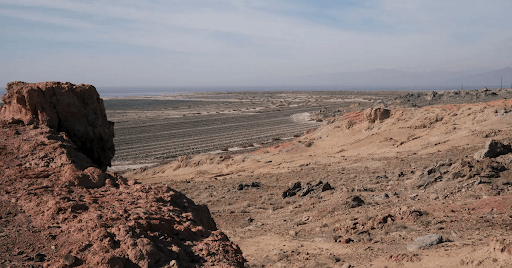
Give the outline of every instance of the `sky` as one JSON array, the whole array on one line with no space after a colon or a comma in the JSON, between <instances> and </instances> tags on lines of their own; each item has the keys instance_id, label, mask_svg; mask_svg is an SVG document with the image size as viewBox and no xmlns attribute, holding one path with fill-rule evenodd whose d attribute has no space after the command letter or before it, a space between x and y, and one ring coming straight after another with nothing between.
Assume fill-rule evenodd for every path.
<instances>
[{"instance_id":1,"label":"sky","mask_svg":"<svg viewBox=\"0 0 512 268\"><path fill-rule=\"evenodd\" d=\"M396 69L417 72L470 70L474 69L491 70L512 66L512 1L508 0L370 0L366 1L300 0L165 0L0 0L0 85L14 80L30 82L57 81L92 84L96 86L243 86L292 84L296 78L316 74L383 69Z\"/></svg>"}]
</instances>

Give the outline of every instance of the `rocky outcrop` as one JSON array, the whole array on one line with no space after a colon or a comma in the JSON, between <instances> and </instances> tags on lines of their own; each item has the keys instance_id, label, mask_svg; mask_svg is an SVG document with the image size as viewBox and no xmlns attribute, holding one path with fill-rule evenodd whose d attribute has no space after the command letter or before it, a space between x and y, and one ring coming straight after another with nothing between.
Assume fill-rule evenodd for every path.
<instances>
[{"instance_id":1,"label":"rocky outcrop","mask_svg":"<svg viewBox=\"0 0 512 268\"><path fill-rule=\"evenodd\" d=\"M474 158L474 159L479 160L486 158L493 158L510 153L512 153L512 148L511 144L505 144L499 141L495 140L489 140L485 146L485 149L479 151L475 153Z\"/></svg>"},{"instance_id":2,"label":"rocky outcrop","mask_svg":"<svg viewBox=\"0 0 512 268\"><path fill-rule=\"evenodd\" d=\"M284 198L291 197L297 195L301 197L304 197L310 194L315 193L324 192L330 190L334 190L334 188L328 183L330 182L325 182L319 181L318 183L314 184L308 182L305 186L306 187L302 187L301 182L297 182L292 186L282 193L282 197Z\"/></svg>"},{"instance_id":3,"label":"rocky outcrop","mask_svg":"<svg viewBox=\"0 0 512 268\"><path fill-rule=\"evenodd\" d=\"M165 185L141 185L114 174L104 172L93 163L71 137L85 138L79 141L92 141L91 151L100 152L102 133L108 137L108 127L112 126L106 119L102 103L93 86L65 84L52 82L39 84L9 83L8 94L2 99L6 102L0 113L0 144L0 250L0 267L105 267L243 267L245 261L238 246L232 243L224 233L218 229L207 207L203 205L198 205L181 193ZM70 107L62 107L66 102Z\"/></svg>"},{"instance_id":4,"label":"rocky outcrop","mask_svg":"<svg viewBox=\"0 0 512 268\"><path fill-rule=\"evenodd\" d=\"M5 104L0 109L0 119L12 122L20 121L27 125L46 126L59 132L65 132L69 138L76 146L78 150L84 154L104 172L110 164L115 152L113 140L114 134L114 123L107 120L103 102L96 90L92 85L53 82L35 83L13 82L7 84L7 93L1 99Z\"/></svg>"},{"instance_id":5,"label":"rocky outcrop","mask_svg":"<svg viewBox=\"0 0 512 268\"><path fill-rule=\"evenodd\" d=\"M369 108L364 111L364 116L366 120L370 123L373 123L377 121L382 121L390 117L392 112L388 109L381 107L371 107L373 108Z\"/></svg>"}]
</instances>

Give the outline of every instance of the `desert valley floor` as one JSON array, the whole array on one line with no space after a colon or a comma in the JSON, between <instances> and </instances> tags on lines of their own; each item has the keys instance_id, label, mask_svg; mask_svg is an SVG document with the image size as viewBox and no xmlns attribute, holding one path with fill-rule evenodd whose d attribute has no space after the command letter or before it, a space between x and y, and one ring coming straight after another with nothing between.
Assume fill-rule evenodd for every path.
<instances>
[{"instance_id":1,"label":"desert valley floor","mask_svg":"<svg viewBox=\"0 0 512 268\"><path fill-rule=\"evenodd\" d=\"M159 163L152 168L141 167L123 174L146 184L163 183L184 193L197 203L207 205L219 227L240 247L250 267L508 267L512 264L510 231L512 227L512 154L506 153L491 158L475 156L494 140L506 146L512 141L512 90L484 90L471 91L429 92L319 92L209 93L186 96L158 97L159 105L109 110L110 100L106 100L107 114L116 124L116 147L118 151L113 168L120 170L139 165ZM369 107L387 107L391 117L374 121L362 112ZM436 241L425 245L418 243L428 235ZM180 103L174 106L166 106L165 101Z\"/></svg>"}]
</instances>

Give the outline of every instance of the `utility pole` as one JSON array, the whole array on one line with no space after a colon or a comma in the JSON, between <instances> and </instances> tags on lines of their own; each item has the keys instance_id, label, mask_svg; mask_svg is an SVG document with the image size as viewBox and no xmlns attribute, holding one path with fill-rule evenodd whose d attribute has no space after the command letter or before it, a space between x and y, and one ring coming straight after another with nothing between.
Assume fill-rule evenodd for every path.
<instances>
[{"instance_id":1,"label":"utility pole","mask_svg":"<svg viewBox=\"0 0 512 268\"><path fill-rule=\"evenodd\" d=\"M503 87L502 82L502 76L501 79L501 84L500 89L501 91Z\"/></svg>"},{"instance_id":2,"label":"utility pole","mask_svg":"<svg viewBox=\"0 0 512 268\"><path fill-rule=\"evenodd\" d=\"M461 89L463 92L463 84L462 82Z\"/></svg>"}]
</instances>

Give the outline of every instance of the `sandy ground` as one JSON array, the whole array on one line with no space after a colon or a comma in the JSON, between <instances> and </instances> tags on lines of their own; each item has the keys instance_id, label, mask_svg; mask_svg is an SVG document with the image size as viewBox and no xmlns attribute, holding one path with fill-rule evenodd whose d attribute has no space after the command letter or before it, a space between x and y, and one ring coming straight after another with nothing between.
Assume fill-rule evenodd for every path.
<instances>
[{"instance_id":1,"label":"sandy ground","mask_svg":"<svg viewBox=\"0 0 512 268\"><path fill-rule=\"evenodd\" d=\"M334 113L334 117L325 116L321 127L296 139L248 153L208 154L180 157L177 161L155 167L136 170L124 175L145 183L164 183L183 192L196 202L208 205L217 224L242 250L248 262L247 267L511 267L512 263L510 231L512 227L512 153L489 159L474 159L474 155L492 139L510 143L512 135L512 99L484 103L452 105L445 104L415 108L393 108L389 119L372 123L366 121L361 111ZM415 240L430 233L443 237L431 246L415 247ZM296 195L286 198L284 193L297 182L301 182L301 191Z\"/></svg>"}]
</instances>

